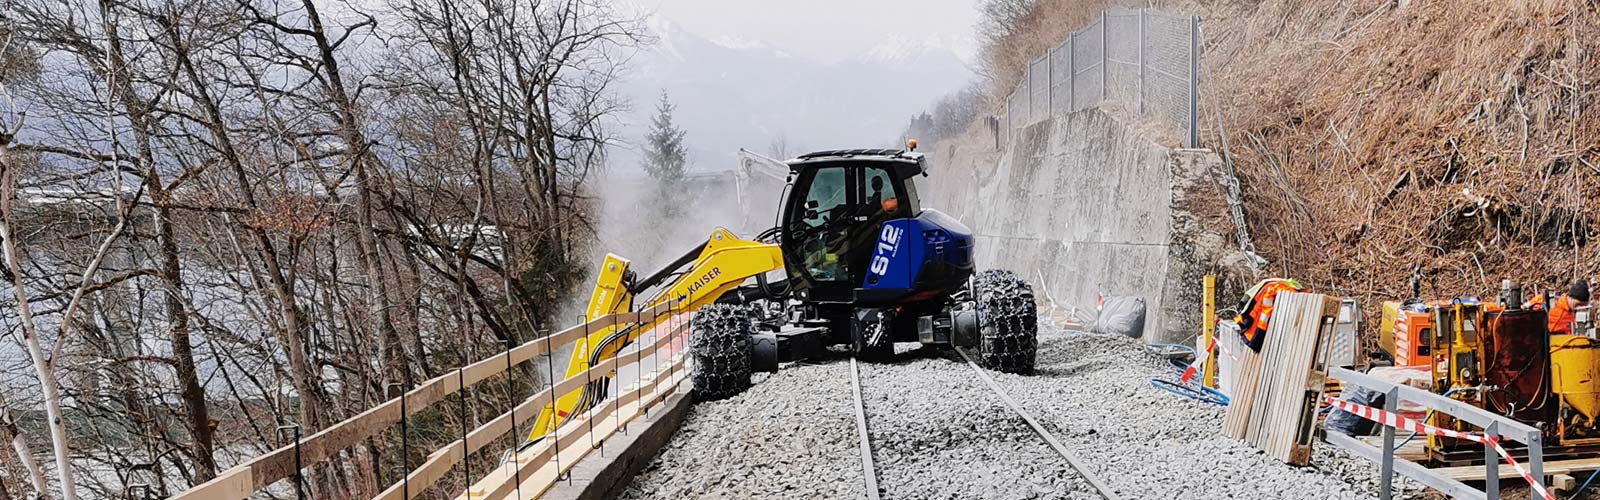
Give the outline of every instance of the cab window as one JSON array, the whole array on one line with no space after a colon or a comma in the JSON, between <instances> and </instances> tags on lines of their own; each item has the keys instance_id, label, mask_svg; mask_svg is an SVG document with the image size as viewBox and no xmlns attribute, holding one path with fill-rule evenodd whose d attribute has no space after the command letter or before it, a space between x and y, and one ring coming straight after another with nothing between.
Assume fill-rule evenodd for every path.
<instances>
[{"instance_id":1,"label":"cab window","mask_svg":"<svg viewBox=\"0 0 1600 500\"><path fill-rule=\"evenodd\" d=\"M794 208L799 216L795 218L790 230L798 244L799 256L806 272L816 281L842 281L848 276L847 261L843 256L842 239L838 233L844 223L841 219L850 218L850 209L847 170L841 167L819 168L811 179L801 206Z\"/></svg>"},{"instance_id":2,"label":"cab window","mask_svg":"<svg viewBox=\"0 0 1600 500\"><path fill-rule=\"evenodd\" d=\"M805 212L800 221L809 227L817 228L842 215L842 209L848 203L845 169L836 167L819 169L811 182L802 208Z\"/></svg>"},{"instance_id":3,"label":"cab window","mask_svg":"<svg viewBox=\"0 0 1600 500\"><path fill-rule=\"evenodd\" d=\"M792 244L793 260L815 282L862 283L865 278L868 262L884 222L911 216L915 201L908 198L903 182L897 181L892 170L875 166L848 165L835 167L821 167L799 181L795 189L804 196L794 196L788 211L786 231Z\"/></svg>"},{"instance_id":4,"label":"cab window","mask_svg":"<svg viewBox=\"0 0 1600 500\"><path fill-rule=\"evenodd\" d=\"M866 172L867 188L865 201L868 209L875 208L888 213L898 213L900 205L903 201L896 194L893 181L888 170L877 168L867 168Z\"/></svg>"}]
</instances>

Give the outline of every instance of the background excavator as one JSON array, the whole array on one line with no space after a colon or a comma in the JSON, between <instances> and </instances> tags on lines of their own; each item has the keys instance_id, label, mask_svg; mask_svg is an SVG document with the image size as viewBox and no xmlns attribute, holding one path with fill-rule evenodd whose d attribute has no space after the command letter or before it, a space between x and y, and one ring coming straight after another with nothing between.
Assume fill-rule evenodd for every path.
<instances>
[{"instance_id":1,"label":"background excavator","mask_svg":"<svg viewBox=\"0 0 1600 500\"><path fill-rule=\"evenodd\" d=\"M789 161L779 225L747 241L720 227L708 239L653 274L640 280L625 258L612 254L604 258L585 315L591 320L610 313L640 311L671 300L675 310L693 311L688 341L694 397L701 401L730 397L750 388L753 371L776 371L781 363L814 358L828 345L845 345L863 361L884 361L894 356L894 342L916 342L975 350L981 363L991 369L1012 373L1031 373L1036 356L1036 312L1031 285L1007 270L974 271L972 232L956 219L920 205L915 180L927 175L924 157L911 150L869 149L812 152ZM569 377L616 356L622 349L670 318L664 315L646 322L597 330L576 343L566 371ZM606 399L612 379L609 375L563 395L542 411L529 436L529 444L544 438L570 415L587 411Z\"/></svg>"}]
</instances>

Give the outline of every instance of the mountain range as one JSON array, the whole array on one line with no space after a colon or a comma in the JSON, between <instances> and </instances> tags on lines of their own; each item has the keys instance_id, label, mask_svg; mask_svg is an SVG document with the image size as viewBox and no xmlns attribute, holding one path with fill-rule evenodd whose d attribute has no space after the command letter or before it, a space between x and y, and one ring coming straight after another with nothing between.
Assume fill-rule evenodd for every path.
<instances>
[{"instance_id":1,"label":"mountain range","mask_svg":"<svg viewBox=\"0 0 1600 500\"><path fill-rule=\"evenodd\" d=\"M887 35L881 43L857 55L837 62L823 62L801 57L758 41L731 37L708 38L685 30L662 18L652 18L647 24L654 40L631 58L618 89L631 105L615 132L625 143L611 153L611 172L622 175L640 172L641 147L660 95L664 90L677 107L673 119L687 134L691 170L723 170L733 165L739 148L768 153L777 140L786 143L788 156L812 150L894 146L908 120L943 96L969 83L972 71L948 45L933 37L921 39Z\"/></svg>"}]
</instances>

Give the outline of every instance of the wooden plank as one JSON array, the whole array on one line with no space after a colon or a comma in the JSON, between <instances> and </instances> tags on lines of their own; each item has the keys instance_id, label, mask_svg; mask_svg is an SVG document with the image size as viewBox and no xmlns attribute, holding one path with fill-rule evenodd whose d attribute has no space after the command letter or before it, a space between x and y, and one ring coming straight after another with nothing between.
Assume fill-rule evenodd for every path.
<instances>
[{"instance_id":1,"label":"wooden plank","mask_svg":"<svg viewBox=\"0 0 1600 500\"><path fill-rule=\"evenodd\" d=\"M176 500L242 499L271 484L295 474L296 446L288 445L272 451L233 468L243 471L225 475L172 497ZM395 424L401 419L399 398L393 398L364 412L321 430L302 440L298 448L299 460L305 467L321 462ZM431 379L405 394L407 417L462 389L464 377L467 388L507 369L505 355L501 353L463 368L464 374L451 373ZM658 318L661 313L674 313L672 301L667 301L642 311L610 314L541 338L531 340L512 350L512 365L524 362L552 348L574 342L587 332L619 324L642 322L645 317ZM250 489L240 494L232 485L241 478L249 479ZM218 481L227 480L229 487L223 488Z\"/></svg>"},{"instance_id":2,"label":"wooden plank","mask_svg":"<svg viewBox=\"0 0 1600 500\"><path fill-rule=\"evenodd\" d=\"M249 497L254 491L251 475L252 471L246 464L225 470L212 480L194 487L175 498L210 499L243 499Z\"/></svg>"},{"instance_id":3,"label":"wooden plank","mask_svg":"<svg viewBox=\"0 0 1600 500\"><path fill-rule=\"evenodd\" d=\"M1256 410L1271 421L1270 433L1256 444L1273 456L1290 463L1295 431L1301 414L1298 404L1304 390L1307 371L1312 363L1312 352L1317 341L1316 315L1307 307L1314 307L1313 296L1291 293L1279 294L1279 301L1287 306L1291 321L1286 329L1278 332L1276 349L1272 354L1274 370L1271 374L1271 389L1267 398L1259 401Z\"/></svg>"},{"instance_id":4,"label":"wooden plank","mask_svg":"<svg viewBox=\"0 0 1600 500\"><path fill-rule=\"evenodd\" d=\"M1250 409L1253 404L1259 385L1258 380L1261 367L1261 355L1245 347L1239 355L1237 366L1234 371L1235 394L1230 395L1230 401L1224 420L1224 431L1227 436L1237 439L1243 439L1248 428Z\"/></svg>"},{"instance_id":5,"label":"wooden plank","mask_svg":"<svg viewBox=\"0 0 1600 500\"><path fill-rule=\"evenodd\" d=\"M1600 470L1600 457L1576 459L1544 462L1543 472L1547 475L1553 475L1566 474L1571 475ZM1446 467L1431 469L1435 472L1448 478L1464 482L1475 481L1481 481L1485 480L1484 465L1470 466ZM1516 479L1520 482L1520 474L1513 468L1502 464L1496 469L1501 479Z\"/></svg>"},{"instance_id":6,"label":"wooden plank","mask_svg":"<svg viewBox=\"0 0 1600 500\"><path fill-rule=\"evenodd\" d=\"M1280 425L1287 415L1273 412L1280 406L1281 390L1288 376L1286 362L1296 346L1301 318L1299 300L1287 293L1279 293L1276 297L1276 303L1262 351L1264 359L1258 392L1251 409L1251 426L1246 441L1270 456L1278 456L1279 452L1274 445L1280 441L1276 436L1281 432Z\"/></svg>"},{"instance_id":7,"label":"wooden plank","mask_svg":"<svg viewBox=\"0 0 1600 500\"><path fill-rule=\"evenodd\" d=\"M1337 314L1338 302L1322 295L1284 292L1276 296L1273 316L1259 353L1247 351L1240 355L1235 372L1235 389L1225 416L1222 430L1225 434L1262 450L1268 455L1292 464L1304 465L1310 458L1311 433L1314 429L1315 415L1325 381L1324 325Z\"/></svg>"}]
</instances>

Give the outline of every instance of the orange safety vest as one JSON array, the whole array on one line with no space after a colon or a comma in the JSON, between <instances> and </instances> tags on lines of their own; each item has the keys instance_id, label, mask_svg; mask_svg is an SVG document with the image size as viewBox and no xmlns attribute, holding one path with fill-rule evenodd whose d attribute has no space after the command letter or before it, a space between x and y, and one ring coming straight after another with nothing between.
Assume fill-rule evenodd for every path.
<instances>
[{"instance_id":1,"label":"orange safety vest","mask_svg":"<svg viewBox=\"0 0 1600 500\"><path fill-rule=\"evenodd\" d=\"M1563 295L1549 311L1548 320L1548 330L1550 335L1568 335L1572 334L1572 328L1576 319L1571 304L1571 297Z\"/></svg>"},{"instance_id":2,"label":"orange safety vest","mask_svg":"<svg viewBox=\"0 0 1600 500\"><path fill-rule=\"evenodd\" d=\"M1262 347L1277 294L1284 291L1297 292L1303 289L1297 281L1290 279L1272 278L1263 281L1252 287L1250 296L1240 308L1241 314L1234 319L1240 328L1240 332L1247 346L1258 353Z\"/></svg>"}]
</instances>

